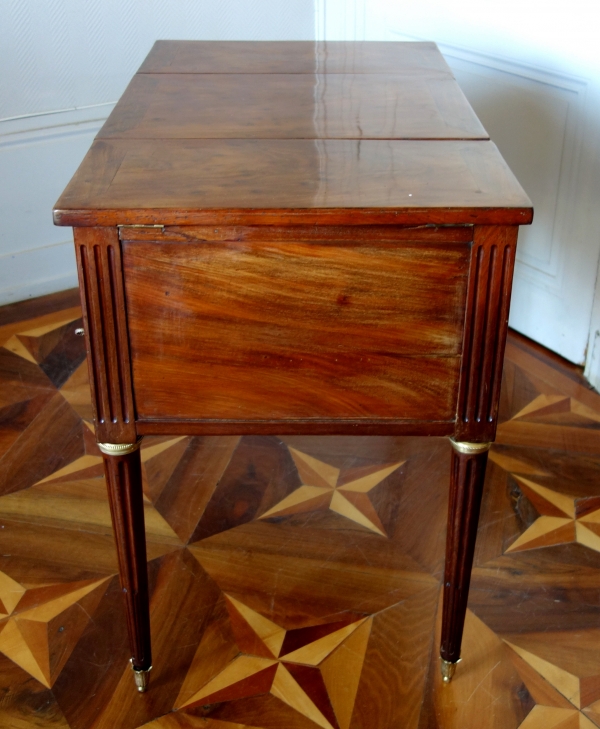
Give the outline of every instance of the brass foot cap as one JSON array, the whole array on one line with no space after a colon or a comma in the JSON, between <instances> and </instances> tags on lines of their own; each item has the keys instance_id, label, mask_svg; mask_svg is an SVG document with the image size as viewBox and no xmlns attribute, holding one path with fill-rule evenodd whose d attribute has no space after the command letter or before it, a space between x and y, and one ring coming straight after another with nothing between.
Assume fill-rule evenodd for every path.
<instances>
[{"instance_id":1,"label":"brass foot cap","mask_svg":"<svg viewBox=\"0 0 600 729\"><path fill-rule=\"evenodd\" d=\"M457 664L461 661L451 662L441 658L441 670L443 682L447 684L450 683L455 672Z\"/></svg>"},{"instance_id":2,"label":"brass foot cap","mask_svg":"<svg viewBox=\"0 0 600 729\"><path fill-rule=\"evenodd\" d=\"M149 674L152 669L152 666L145 670L139 670L134 667L133 663L133 659L130 659L131 666L133 671L135 684L138 692L143 693L147 690L149 683Z\"/></svg>"}]
</instances>

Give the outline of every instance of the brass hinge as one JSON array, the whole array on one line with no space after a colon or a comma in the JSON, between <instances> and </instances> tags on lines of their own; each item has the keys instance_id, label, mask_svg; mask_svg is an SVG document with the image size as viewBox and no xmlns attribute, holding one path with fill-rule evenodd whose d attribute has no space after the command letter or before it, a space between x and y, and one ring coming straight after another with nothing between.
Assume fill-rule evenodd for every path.
<instances>
[{"instance_id":1,"label":"brass hinge","mask_svg":"<svg viewBox=\"0 0 600 729\"><path fill-rule=\"evenodd\" d=\"M128 228L143 229L160 229L164 233L164 224L131 224L129 225L125 224L120 225L116 225L119 229L123 228L130 229Z\"/></svg>"}]
</instances>

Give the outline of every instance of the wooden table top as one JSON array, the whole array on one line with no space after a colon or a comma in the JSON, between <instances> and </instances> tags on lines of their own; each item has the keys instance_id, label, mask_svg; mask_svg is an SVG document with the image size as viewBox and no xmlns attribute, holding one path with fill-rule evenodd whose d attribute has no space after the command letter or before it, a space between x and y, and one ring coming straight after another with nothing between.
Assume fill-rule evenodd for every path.
<instances>
[{"instance_id":1,"label":"wooden table top","mask_svg":"<svg viewBox=\"0 0 600 729\"><path fill-rule=\"evenodd\" d=\"M56 206L55 222L62 225L181 224L237 224L484 223L523 224L531 221L531 204L472 110L436 46L431 43L332 42L242 42L158 41L99 133L88 154Z\"/></svg>"},{"instance_id":2,"label":"wooden table top","mask_svg":"<svg viewBox=\"0 0 600 729\"><path fill-rule=\"evenodd\" d=\"M166 41L158 40L155 44L140 68L140 73L328 73L397 73L401 67L403 73L420 75L424 72L435 72L452 77L451 71L434 43L430 42L401 43L397 42L299 41L270 41L266 42L246 41Z\"/></svg>"}]
</instances>

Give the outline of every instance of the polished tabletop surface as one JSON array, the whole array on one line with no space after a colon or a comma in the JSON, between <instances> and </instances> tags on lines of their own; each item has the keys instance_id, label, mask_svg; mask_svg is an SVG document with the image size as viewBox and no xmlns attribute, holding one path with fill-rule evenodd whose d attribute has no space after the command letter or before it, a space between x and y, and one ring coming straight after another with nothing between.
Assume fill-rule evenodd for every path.
<instances>
[{"instance_id":1,"label":"polished tabletop surface","mask_svg":"<svg viewBox=\"0 0 600 729\"><path fill-rule=\"evenodd\" d=\"M140 73L369 73L397 73L400 68L403 73L435 73L452 77L451 71L434 43L430 42L401 43L397 42L339 41L174 41L158 40L139 69Z\"/></svg>"},{"instance_id":2,"label":"polished tabletop surface","mask_svg":"<svg viewBox=\"0 0 600 729\"><path fill-rule=\"evenodd\" d=\"M425 210L433 211L429 223L494 223L523 224L531 221L531 204L476 117L434 43L326 42L218 42L158 41L130 83L56 207L55 222L66 225L253 223L259 215L271 216L263 222L349 223L396 222L419 225Z\"/></svg>"},{"instance_id":3,"label":"polished tabletop surface","mask_svg":"<svg viewBox=\"0 0 600 729\"><path fill-rule=\"evenodd\" d=\"M324 74L242 74L164 74L137 74L111 116L100 132L98 137L149 138L320 138L373 139L489 139L487 134L453 78L436 74L419 75L354 73Z\"/></svg>"}]
</instances>

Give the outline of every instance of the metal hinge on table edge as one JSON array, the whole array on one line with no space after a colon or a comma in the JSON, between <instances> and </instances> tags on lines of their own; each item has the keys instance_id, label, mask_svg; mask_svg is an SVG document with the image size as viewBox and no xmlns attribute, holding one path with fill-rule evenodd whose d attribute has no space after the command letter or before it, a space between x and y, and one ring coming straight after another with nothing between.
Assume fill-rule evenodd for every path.
<instances>
[{"instance_id":1,"label":"metal hinge on table edge","mask_svg":"<svg viewBox=\"0 0 600 729\"><path fill-rule=\"evenodd\" d=\"M117 225L118 230L119 229L160 229L161 232L164 232L164 224L123 224L121 225Z\"/></svg>"}]
</instances>

